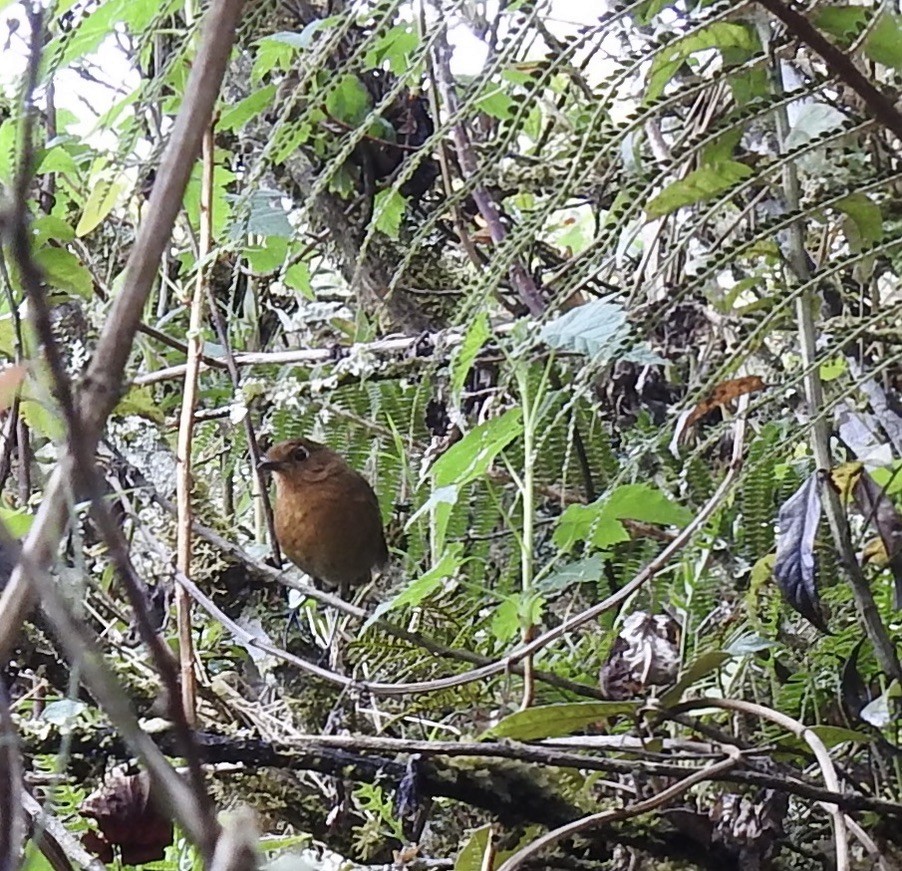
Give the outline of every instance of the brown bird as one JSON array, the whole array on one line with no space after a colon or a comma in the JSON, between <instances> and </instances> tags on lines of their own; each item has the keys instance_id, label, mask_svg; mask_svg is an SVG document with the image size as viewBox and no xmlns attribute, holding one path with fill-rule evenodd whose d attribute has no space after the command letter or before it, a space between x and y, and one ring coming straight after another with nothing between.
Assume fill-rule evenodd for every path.
<instances>
[{"instance_id":1,"label":"brown bird","mask_svg":"<svg viewBox=\"0 0 902 871\"><path fill-rule=\"evenodd\" d=\"M280 443L270 448L258 466L274 474L276 489L274 516L276 537L281 548L293 563L324 587L338 590L342 598L348 598L350 588L370 581L373 568L382 568L388 562L388 552L377 497L368 482L337 453L326 446L305 437Z\"/></svg>"}]
</instances>

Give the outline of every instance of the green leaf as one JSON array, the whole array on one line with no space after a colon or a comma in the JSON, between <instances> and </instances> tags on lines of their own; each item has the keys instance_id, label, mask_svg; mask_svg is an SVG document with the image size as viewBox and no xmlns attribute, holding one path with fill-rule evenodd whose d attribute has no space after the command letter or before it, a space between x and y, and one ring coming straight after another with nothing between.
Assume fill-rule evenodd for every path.
<instances>
[{"instance_id":1,"label":"green leaf","mask_svg":"<svg viewBox=\"0 0 902 871\"><path fill-rule=\"evenodd\" d=\"M516 110L516 105L513 99L503 90L495 85L488 85L485 94L475 100L475 108L499 120L505 121L512 118Z\"/></svg>"},{"instance_id":2,"label":"green leaf","mask_svg":"<svg viewBox=\"0 0 902 871\"><path fill-rule=\"evenodd\" d=\"M364 120L372 107L371 97L366 88L355 75L345 74L337 87L330 92L326 101L326 107L329 115L341 122L351 126L356 126Z\"/></svg>"},{"instance_id":3,"label":"green leaf","mask_svg":"<svg viewBox=\"0 0 902 871\"><path fill-rule=\"evenodd\" d=\"M90 191L81 216L75 231L77 236L85 236L98 226L114 208L120 195L125 188L124 182L120 180L111 181L101 178L93 178L90 184Z\"/></svg>"},{"instance_id":4,"label":"green leaf","mask_svg":"<svg viewBox=\"0 0 902 871\"><path fill-rule=\"evenodd\" d=\"M523 741L564 736L581 730L606 718L634 714L640 707L640 702L606 701L557 704L533 707L510 714L480 736L480 740L504 738Z\"/></svg>"},{"instance_id":5,"label":"green leaf","mask_svg":"<svg viewBox=\"0 0 902 871\"><path fill-rule=\"evenodd\" d=\"M881 241L884 237L883 217L880 206L864 193L854 193L838 201L835 206L846 214L854 226L854 232L847 227L845 236L857 251L864 247L869 247Z\"/></svg>"},{"instance_id":6,"label":"green leaf","mask_svg":"<svg viewBox=\"0 0 902 871\"><path fill-rule=\"evenodd\" d=\"M33 525L34 515L30 513L24 508L16 509L11 509L0 505L0 520L6 528L10 535L18 539L24 538L28 533Z\"/></svg>"},{"instance_id":7,"label":"green leaf","mask_svg":"<svg viewBox=\"0 0 902 871\"><path fill-rule=\"evenodd\" d=\"M34 248L39 248L51 240L59 242L70 242L76 238L74 230L69 223L60 217L51 214L38 216L32 224L33 240Z\"/></svg>"},{"instance_id":8,"label":"green leaf","mask_svg":"<svg viewBox=\"0 0 902 871\"><path fill-rule=\"evenodd\" d=\"M0 123L0 183L10 186L15 164L15 157L16 125L14 119L10 117Z\"/></svg>"},{"instance_id":9,"label":"green leaf","mask_svg":"<svg viewBox=\"0 0 902 871\"><path fill-rule=\"evenodd\" d=\"M286 285L299 292L307 298L313 300L315 296L311 283L310 266L304 262L298 262L289 267L285 272L283 278Z\"/></svg>"},{"instance_id":10,"label":"green leaf","mask_svg":"<svg viewBox=\"0 0 902 871\"><path fill-rule=\"evenodd\" d=\"M871 31L864 45L864 52L870 59L885 66L902 70L902 27L900 27L900 16L882 13Z\"/></svg>"},{"instance_id":11,"label":"green leaf","mask_svg":"<svg viewBox=\"0 0 902 871\"><path fill-rule=\"evenodd\" d=\"M47 246L35 251L34 257L35 261L42 270L47 281L52 286L89 300L93 294L93 279L90 273L75 255L64 249L56 247Z\"/></svg>"},{"instance_id":12,"label":"green leaf","mask_svg":"<svg viewBox=\"0 0 902 871\"><path fill-rule=\"evenodd\" d=\"M230 237L237 238L246 234L254 234L269 237L282 237L289 239L296 235L282 204L280 195L276 192L264 189L252 192L248 199L246 210L243 214L244 220L237 220L230 229Z\"/></svg>"},{"instance_id":13,"label":"green leaf","mask_svg":"<svg viewBox=\"0 0 902 871\"><path fill-rule=\"evenodd\" d=\"M740 162L729 160L703 166L671 184L649 202L645 210L650 219L664 216L686 206L695 204L718 195L753 174L754 169Z\"/></svg>"},{"instance_id":14,"label":"green leaf","mask_svg":"<svg viewBox=\"0 0 902 871\"><path fill-rule=\"evenodd\" d=\"M715 49L723 50L730 48L741 50L740 57L749 55L757 49L758 42L749 26L723 22L717 22L667 46L657 53L649 69L646 99L653 100L662 94L666 86L681 66L695 53L706 50Z\"/></svg>"},{"instance_id":15,"label":"green leaf","mask_svg":"<svg viewBox=\"0 0 902 871\"><path fill-rule=\"evenodd\" d=\"M868 10L862 6L829 6L815 11L815 23L818 28L833 36L841 47L848 47L867 24Z\"/></svg>"},{"instance_id":16,"label":"green leaf","mask_svg":"<svg viewBox=\"0 0 902 871\"><path fill-rule=\"evenodd\" d=\"M664 493L648 484L638 483L620 486L589 505L570 505L560 517L553 536L554 543L563 550L570 550L578 541L586 541L600 549L606 549L617 543L628 540L630 536L620 521L626 519L664 525L683 526L692 519L692 512L674 502Z\"/></svg>"},{"instance_id":17,"label":"green leaf","mask_svg":"<svg viewBox=\"0 0 902 871\"><path fill-rule=\"evenodd\" d=\"M276 86L271 84L264 87L254 92L223 112L218 125L221 130L234 131L239 129L265 109L271 105L276 93Z\"/></svg>"},{"instance_id":18,"label":"green leaf","mask_svg":"<svg viewBox=\"0 0 902 871\"><path fill-rule=\"evenodd\" d=\"M271 273L281 268L287 255L288 247L288 239L284 237L265 238L261 245L248 246L242 251L253 272L259 275Z\"/></svg>"},{"instance_id":19,"label":"green leaf","mask_svg":"<svg viewBox=\"0 0 902 871\"><path fill-rule=\"evenodd\" d=\"M389 188L378 192L374 197L373 215L376 229L391 239L398 240L401 223L406 209L407 199L394 188Z\"/></svg>"},{"instance_id":20,"label":"green leaf","mask_svg":"<svg viewBox=\"0 0 902 871\"><path fill-rule=\"evenodd\" d=\"M390 600L380 604L364 625L364 630L370 626L385 613L404 607L415 607L441 588L445 580L453 576L463 561L463 544L455 543L447 548L438 563L422 576L408 584L403 591Z\"/></svg>"},{"instance_id":21,"label":"green leaf","mask_svg":"<svg viewBox=\"0 0 902 871\"><path fill-rule=\"evenodd\" d=\"M874 738L866 734L847 728L829 725L814 725L809 727L812 732L818 736L828 749L832 748L842 743L852 742L862 744L869 744L873 742Z\"/></svg>"},{"instance_id":22,"label":"green leaf","mask_svg":"<svg viewBox=\"0 0 902 871\"><path fill-rule=\"evenodd\" d=\"M161 424L165 422L165 415L155 394L149 387L132 387L120 401L115 408L113 413L119 416L137 415Z\"/></svg>"},{"instance_id":23,"label":"green leaf","mask_svg":"<svg viewBox=\"0 0 902 871\"><path fill-rule=\"evenodd\" d=\"M486 825L473 831L457 855L454 866L454 871L484 871L484 860L488 847L489 839L492 835L492 825ZM535 835L537 827L530 827L520 842L507 850L497 848L493 851L494 867L500 867L501 863L514 854L521 845L532 839Z\"/></svg>"},{"instance_id":24,"label":"green leaf","mask_svg":"<svg viewBox=\"0 0 902 871\"><path fill-rule=\"evenodd\" d=\"M387 62L390 70L397 75L402 75L410 69L410 55L416 50L420 43L420 39L412 24L406 23L394 25L384 36L383 35L365 55L364 65L369 68L380 68Z\"/></svg>"},{"instance_id":25,"label":"green leaf","mask_svg":"<svg viewBox=\"0 0 902 871\"><path fill-rule=\"evenodd\" d=\"M46 150L41 157L37 170L37 174L41 175L53 172L58 172L69 173L76 176L80 168L69 151L62 145L56 145Z\"/></svg>"},{"instance_id":26,"label":"green leaf","mask_svg":"<svg viewBox=\"0 0 902 871\"><path fill-rule=\"evenodd\" d=\"M487 314L481 311L469 325L463 341L451 362L451 394L455 399L459 399L461 391L471 368L478 355L491 335L491 331Z\"/></svg>"},{"instance_id":27,"label":"green leaf","mask_svg":"<svg viewBox=\"0 0 902 871\"><path fill-rule=\"evenodd\" d=\"M522 408L512 408L500 416L492 419L474 428L437 460L430 470L436 488L454 484L459 487L484 475L488 470L495 458L501 451L523 433Z\"/></svg>"},{"instance_id":28,"label":"green leaf","mask_svg":"<svg viewBox=\"0 0 902 871\"><path fill-rule=\"evenodd\" d=\"M560 593L572 586L586 581L597 582L601 576L604 564L604 558L600 555L596 554L583 559L567 563L551 574L539 580L536 586L545 593Z\"/></svg>"}]
</instances>

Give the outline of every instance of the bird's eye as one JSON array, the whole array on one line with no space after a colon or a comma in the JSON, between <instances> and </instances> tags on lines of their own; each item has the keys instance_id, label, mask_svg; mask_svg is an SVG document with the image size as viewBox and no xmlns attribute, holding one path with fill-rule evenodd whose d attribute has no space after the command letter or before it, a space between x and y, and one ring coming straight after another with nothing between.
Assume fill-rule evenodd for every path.
<instances>
[{"instance_id":1,"label":"bird's eye","mask_svg":"<svg viewBox=\"0 0 902 871\"><path fill-rule=\"evenodd\" d=\"M293 460L298 462L302 462L308 459L309 453L307 449L303 445L299 445L294 448L292 452L292 456Z\"/></svg>"}]
</instances>

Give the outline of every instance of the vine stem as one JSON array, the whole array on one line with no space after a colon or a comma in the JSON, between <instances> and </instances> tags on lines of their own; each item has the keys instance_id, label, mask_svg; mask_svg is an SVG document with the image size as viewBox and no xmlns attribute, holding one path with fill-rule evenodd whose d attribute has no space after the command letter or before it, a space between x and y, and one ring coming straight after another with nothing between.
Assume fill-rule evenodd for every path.
<instances>
[{"instance_id":1,"label":"vine stem","mask_svg":"<svg viewBox=\"0 0 902 871\"><path fill-rule=\"evenodd\" d=\"M202 171L197 275L190 307L186 365L176 457L177 463L176 493L177 509L177 569L186 577L191 577L192 527L193 521L192 498L192 469L191 460L200 364L203 347L202 326L212 235L212 204L214 161L213 123L204 134L202 142ZM176 597L182 703L187 721L192 726L196 724L196 680L194 668L194 651L191 620L192 598L183 586L177 586Z\"/></svg>"}]
</instances>

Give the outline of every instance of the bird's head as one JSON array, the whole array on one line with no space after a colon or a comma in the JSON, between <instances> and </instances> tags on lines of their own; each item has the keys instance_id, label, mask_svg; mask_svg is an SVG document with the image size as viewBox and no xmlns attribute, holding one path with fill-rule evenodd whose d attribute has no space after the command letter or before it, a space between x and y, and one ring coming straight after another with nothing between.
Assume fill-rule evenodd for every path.
<instances>
[{"instance_id":1,"label":"bird's head","mask_svg":"<svg viewBox=\"0 0 902 871\"><path fill-rule=\"evenodd\" d=\"M307 438L300 438L282 442L271 447L258 464L258 468L272 472L278 480L301 484L326 478L333 472L344 468L345 464L339 455L326 446Z\"/></svg>"}]
</instances>

